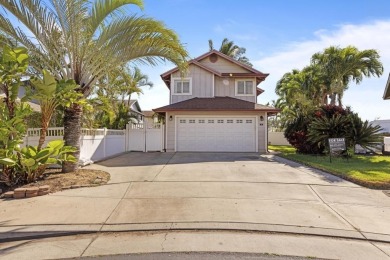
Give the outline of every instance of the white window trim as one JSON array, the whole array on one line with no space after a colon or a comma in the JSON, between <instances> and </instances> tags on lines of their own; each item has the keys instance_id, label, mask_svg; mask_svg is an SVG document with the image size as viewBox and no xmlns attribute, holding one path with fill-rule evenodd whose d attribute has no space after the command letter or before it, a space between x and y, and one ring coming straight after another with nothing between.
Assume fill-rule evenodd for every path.
<instances>
[{"instance_id":1,"label":"white window trim","mask_svg":"<svg viewBox=\"0 0 390 260\"><path fill-rule=\"evenodd\" d=\"M255 80L250 78L248 79L244 79L245 78L241 79L236 79L235 82L235 96L257 96L255 95L256 93L256 87ZM241 81L252 81L253 85L253 87L252 94L238 94L238 82Z\"/></svg>"},{"instance_id":2,"label":"white window trim","mask_svg":"<svg viewBox=\"0 0 390 260\"><path fill-rule=\"evenodd\" d=\"M172 78L172 80L171 91L172 95L192 95L192 79L191 77L183 78L178 77L180 78L174 77L176 78ZM187 81L188 79L189 83L189 93L175 93L175 81L178 81L176 80L183 81Z\"/></svg>"}]
</instances>

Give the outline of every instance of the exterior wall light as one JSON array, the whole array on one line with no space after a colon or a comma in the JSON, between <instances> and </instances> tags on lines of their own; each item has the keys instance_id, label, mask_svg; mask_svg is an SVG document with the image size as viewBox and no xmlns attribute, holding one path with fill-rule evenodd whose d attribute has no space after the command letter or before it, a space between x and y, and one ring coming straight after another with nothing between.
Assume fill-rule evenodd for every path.
<instances>
[{"instance_id":1,"label":"exterior wall light","mask_svg":"<svg viewBox=\"0 0 390 260\"><path fill-rule=\"evenodd\" d=\"M260 116L260 121L264 121L264 117L262 116Z\"/></svg>"},{"instance_id":2,"label":"exterior wall light","mask_svg":"<svg viewBox=\"0 0 390 260\"><path fill-rule=\"evenodd\" d=\"M172 115L169 116L169 121L172 121L173 119Z\"/></svg>"}]
</instances>

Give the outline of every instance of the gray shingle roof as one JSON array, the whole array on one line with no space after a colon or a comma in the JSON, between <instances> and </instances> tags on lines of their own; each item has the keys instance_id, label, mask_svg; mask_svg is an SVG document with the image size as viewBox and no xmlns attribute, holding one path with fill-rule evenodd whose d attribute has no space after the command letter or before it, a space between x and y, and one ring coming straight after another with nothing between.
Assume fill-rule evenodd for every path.
<instances>
[{"instance_id":1,"label":"gray shingle roof","mask_svg":"<svg viewBox=\"0 0 390 260\"><path fill-rule=\"evenodd\" d=\"M154 109L152 110L156 112L175 111L181 110L182 111L212 111L216 110L223 111L259 111L278 112L281 110L276 108L264 105L254 103L234 98L228 97L215 97L213 98L194 98L162 107Z\"/></svg>"}]
</instances>

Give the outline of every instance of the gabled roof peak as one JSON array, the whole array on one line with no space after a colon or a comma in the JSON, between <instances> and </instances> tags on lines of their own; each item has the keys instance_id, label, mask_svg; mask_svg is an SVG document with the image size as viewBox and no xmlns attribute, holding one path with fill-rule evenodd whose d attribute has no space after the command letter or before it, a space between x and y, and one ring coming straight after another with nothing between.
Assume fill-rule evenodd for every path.
<instances>
[{"instance_id":1,"label":"gabled roof peak","mask_svg":"<svg viewBox=\"0 0 390 260\"><path fill-rule=\"evenodd\" d=\"M243 68L249 72L247 73L230 73L229 75L233 74L238 77L244 76L257 77L257 84L264 80L269 74L262 73L262 72L257 70L226 55L216 50L212 50L208 52L189 61L188 62L189 65L192 64L212 73L220 77L226 77L226 73L222 73L215 70L215 69L211 68L205 64L201 63L200 61L212 55L217 55L222 58ZM161 77L166 84L169 89L170 86L170 75L178 71L178 67L176 67L162 74L161 73Z\"/></svg>"},{"instance_id":2,"label":"gabled roof peak","mask_svg":"<svg viewBox=\"0 0 390 260\"><path fill-rule=\"evenodd\" d=\"M247 70L251 71L252 73L261 74L265 76L268 76L269 74L262 73L262 72L251 67L246 64L243 63L238 61L231 57L221 52L214 49L210 51L192 60L195 60L199 62L199 61L213 54L215 54L237 65L242 67Z\"/></svg>"}]
</instances>

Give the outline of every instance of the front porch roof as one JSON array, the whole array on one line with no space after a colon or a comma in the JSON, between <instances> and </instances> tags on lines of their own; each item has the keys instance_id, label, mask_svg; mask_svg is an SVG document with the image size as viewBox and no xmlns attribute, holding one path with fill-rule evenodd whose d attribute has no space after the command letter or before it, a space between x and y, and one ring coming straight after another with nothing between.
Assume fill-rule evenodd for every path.
<instances>
[{"instance_id":1,"label":"front porch roof","mask_svg":"<svg viewBox=\"0 0 390 260\"><path fill-rule=\"evenodd\" d=\"M228 97L214 97L212 98L194 98L180 102L154 109L152 110L156 112L181 111L256 111L269 112L276 113L281 111L280 109L247 101L239 99Z\"/></svg>"}]
</instances>

